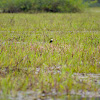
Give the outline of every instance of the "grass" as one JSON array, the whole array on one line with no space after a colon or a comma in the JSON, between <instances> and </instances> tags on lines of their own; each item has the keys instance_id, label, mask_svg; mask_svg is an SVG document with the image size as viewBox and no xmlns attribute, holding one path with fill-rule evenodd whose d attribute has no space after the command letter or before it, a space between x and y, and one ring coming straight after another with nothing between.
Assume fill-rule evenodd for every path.
<instances>
[{"instance_id":1,"label":"grass","mask_svg":"<svg viewBox=\"0 0 100 100\"><path fill-rule=\"evenodd\" d=\"M96 91L98 90L98 86L93 84L93 82L92 82L88 84L86 80L82 83L78 82L78 81L77 77L73 77L74 72L75 73L91 73L100 74L100 13L92 13L94 12L89 13L85 12L86 13L70 13L72 14L66 13L48 13L26 14L22 13L14 14L0 14L0 89L3 93L4 95L11 94L11 91L16 94L17 91L24 91L29 90L36 91L38 88L38 91L48 93L52 91L53 88L57 92L69 94L70 94L70 92L73 88L76 92L79 90L83 90ZM54 41L50 44L49 42L52 37Z\"/></svg>"}]
</instances>

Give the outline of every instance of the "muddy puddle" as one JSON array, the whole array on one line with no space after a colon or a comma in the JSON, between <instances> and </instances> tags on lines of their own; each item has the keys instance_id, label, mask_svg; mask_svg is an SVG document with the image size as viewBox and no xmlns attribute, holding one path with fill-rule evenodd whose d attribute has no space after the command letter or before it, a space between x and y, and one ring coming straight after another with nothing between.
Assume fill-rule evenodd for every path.
<instances>
[{"instance_id":1,"label":"muddy puddle","mask_svg":"<svg viewBox=\"0 0 100 100\"><path fill-rule=\"evenodd\" d=\"M42 94L39 90L35 91L28 91L30 90L26 91L19 91L16 93L11 92L10 95L6 95L6 97L2 91L0 93L0 100L100 100L100 74L87 74L81 73L83 74L79 73L75 73L71 76L73 77L77 77L78 82L84 82L84 80L88 82L88 83L91 82L96 85L98 86L98 87L97 91L91 91L85 90L87 91L79 90L76 92L75 90L71 90L69 94L57 92L56 91L55 89L52 89L52 91L48 93L42 92ZM37 69L37 73L38 71L40 69Z\"/></svg>"}]
</instances>

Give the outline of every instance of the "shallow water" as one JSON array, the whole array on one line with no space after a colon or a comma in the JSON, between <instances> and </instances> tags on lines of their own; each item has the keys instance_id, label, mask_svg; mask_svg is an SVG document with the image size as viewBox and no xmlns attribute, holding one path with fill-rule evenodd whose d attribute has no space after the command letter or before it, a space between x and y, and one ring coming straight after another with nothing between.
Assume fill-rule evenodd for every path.
<instances>
[{"instance_id":1,"label":"shallow water","mask_svg":"<svg viewBox=\"0 0 100 100\"><path fill-rule=\"evenodd\" d=\"M67 95L65 94L61 95L58 93L59 94L55 93L51 93L45 94L46 93L41 93L37 92L39 93L32 91L28 91L24 92L20 91L15 95L10 95L3 97L4 96L0 95L0 100L100 100L100 96L94 97L87 97L89 96L82 97L82 96L78 94L79 95L74 94L76 95L72 94L74 95ZM91 93L90 94L91 96Z\"/></svg>"}]
</instances>

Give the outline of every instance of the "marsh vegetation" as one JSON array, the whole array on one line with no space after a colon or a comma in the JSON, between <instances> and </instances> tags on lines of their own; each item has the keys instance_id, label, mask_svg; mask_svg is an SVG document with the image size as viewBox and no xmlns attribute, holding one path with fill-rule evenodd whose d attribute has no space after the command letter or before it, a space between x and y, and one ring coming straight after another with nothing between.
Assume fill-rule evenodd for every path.
<instances>
[{"instance_id":1,"label":"marsh vegetation","mask_svg":"<svg viewBox=\"0 0 100 100\"><path fill-rule=\"evenodd\" d=\"M65 96L68 98L72 98L72 95L76 96L76 94L80 98L91 97L91 99L96 96L99 100L100 94L100 12L86 12L82 13L46 13L26 14L22 13L12 14L8 14L6 13L0 14L0 92L0 99L6 98L10 95L9 99L14 98L18 95L28 93L32 97L36 99L43 97L44 99L52 97L53 98L64 98ZM48 43L52 37L53 41L52 43ZM86 95L89 94L91 95Z\"/></svg>"}]
</instances>

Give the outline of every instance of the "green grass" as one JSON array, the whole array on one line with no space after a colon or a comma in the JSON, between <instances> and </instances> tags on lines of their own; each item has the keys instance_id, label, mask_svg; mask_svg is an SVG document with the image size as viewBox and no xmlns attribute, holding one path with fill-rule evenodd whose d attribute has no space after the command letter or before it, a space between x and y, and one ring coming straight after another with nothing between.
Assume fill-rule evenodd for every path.
<instances>
[{"instance_id":1,"label":"green grass","mask_svg":"<svg viewBox=\"0 0 100 100\"><path fill-rule=\"evenodd\" d=\"M47 93L54 89L59 92L64 93L70 94L70 92L73 88L76 91L80 90L84 90L95 91L99 88L92 83L88 84L87 81L82 83L77 82L77 77L73 77L73 73L96 73L96 74L100 73L100 13L91 13L87 12L85 13L70 13L72 14L66 13L48 13L26 14L21 13L15 14L0 14L0 90L4 92L3 93L4 95L9 94L12 90L14 94L16 91L20 91L31 90L36 91L38 88L40 92L44 91ZM49 42L52 37L54 41L50 44Z\"/></svg>"}]
</instances>

